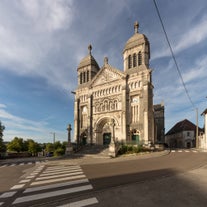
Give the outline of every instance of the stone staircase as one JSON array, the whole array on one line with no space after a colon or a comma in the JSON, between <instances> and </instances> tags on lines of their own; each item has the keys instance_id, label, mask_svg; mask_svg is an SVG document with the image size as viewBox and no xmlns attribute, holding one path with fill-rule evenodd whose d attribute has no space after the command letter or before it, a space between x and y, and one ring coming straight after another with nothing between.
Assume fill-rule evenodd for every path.
<instances>
[{"instance_id":1,"label":"stone staircase","mask_svg":"<svg viewBox=\"0 0 207 207\"><path fill-rule=\"evenodd\" d=\"M83 145L79 151L75 153L78 157L78 155L80 156L97 157L102 158L100 157L105 158L109 158L109 147L104 145L85 145L84 147Z\"/></svg>"}]
</instances>

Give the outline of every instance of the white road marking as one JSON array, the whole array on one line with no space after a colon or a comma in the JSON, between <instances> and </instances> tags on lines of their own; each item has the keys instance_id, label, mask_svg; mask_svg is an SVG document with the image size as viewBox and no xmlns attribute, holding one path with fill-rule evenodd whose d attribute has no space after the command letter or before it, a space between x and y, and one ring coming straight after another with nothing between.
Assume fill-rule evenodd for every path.
<instances>
[{"instance_id":1,"label":"white road marking","mask_svg":"<svg viewBox=\"0 0 207 207\"><path fill-rule=\"evenodd\" d=\"M34 175L30 175L32 176L27 176L26 179L31 179L35 177Z\"/></svg>"},{"instance_id":2,"label":"white road marking","mask_svg":"<svg viewBox=\"0 0 207 207\"><path fill-rule=\"evenodd\" d=\"M10 187L11 190L15 189L19 189L23 187L24 187L25 184L17 184L19 185L14 185L11 189Z\"/></svg>"},{"instance_id":3,"label":"white road marking","mask_svg":"<svg viewBox=\"0 0 207 207\"><path fill-rule=\"evenodd\" d=\"M14 204L15 204L31 201L38 200L46 198L68 194L82 191L89 190L93 189L92 185L84 185L86 186L77 187L61 190L59 190L51 192L44 193L38 194L27 196L17 198L13 203Z\"/></svg>"},{"instance_id":4,"label":"white road marking","mask_svg":"<svg viewBox=\"0 0 207 207\"><path fill-rule=\"evenodd\" d=\"M47 170L52 170L50 171L54 170L67 169L80 169L80 166L56 166L54 167L48 167Z\"/></svg>"},{"instance_id":5,"label":"white road marking","mask_svg":"<svg viewBox=\"0 0 207 207\"><path fill-rule=\"evenodd\" d=\"M4 202L0 202L0 206L4 204Z\"/></svg>"},{"instance_id":6,"label":"white road marking","mask_svg":"<svg viewBox=\"0 0 207 207\"><path fill-rule=\"evenodd\" d=\"M66 177L55 179L46 180L40 181L36 181L31 183L30 185L32 186L33 185L37 185L51 183L69 180L73 180L87 177L83 174L83 175L72 176L70 177Z\"/></svg>"},{"instance_id":7,"label":"white road marking","mask_svg":"<svg viewBox=\"0 0 207 207\"><path fill-rule=\"evenodd\" d=\"M0 198L6 198L11 197L18 191L12 191L10 192L6 192L1 195Z\"/></svg>"},{"instance_id":8,"label":"white road marking","mask_svg":"<svg viewBox=\"0 0 207 207\"><path fill-rule=\"evenodd\" d=\"M10 165L11 167L16 166L16 164L12 164Z\"/></svg>"},{"instance_id":9,"label":"white road marking","mask_svg":"<svg viewBox=\"0 0 207 207\"><path fill-rule=\"evenodd\" d=\"M53 169L55 170L51 169L50 170L46 169L43 173L49 173L56 172L60 172L66 170L81 170L80 166L79 168L65 168Z\"/></svg>"},{"instance_id":10,"label":"white road marking","mask_svg":"<svg viewBox=\"0 0 207 207\"><path fill-rule=\"evenodd\" d=\"M30 165L33 163L31 162L26 163L29 165Z\"/></svg>"},{"instance_id":11,"label":"white road marking","mask_svg":"<svg viewBox=\"0 0 207 207\"><path fill-rule=\"evenodd\" d=\"M43 180L56 178L69 176L74 175L79 175L84 173L82 172L72 172L74 173L69 173L61 174L57 175L47 176L36 178L36 180Z\"/></svg>"},{"instance_id":12,"label":"white road marking","mask_svg":"<svg viewBox=\"0 0 207 207\"><path fill-rule=\"evenodd\" d=\"M185 150L185 152L191 152L189 150Z\"/></svg>"},{"instance_id":13,"label":"white road marking","mask_svg":"<svg viewBox=\"0 0 207 207\"><path fill-rule=\"evenodd\" d=\"M65 170L58 172L53 172L47 173L49 172L45 173L45 172L40 175L40 177L51 175L59 175L64 173L68 173L72 172L70 173L75 172L81 172L82 170L81 169L73 170L67 169L69 170Z\"/></svg>"},{"instance_id":14,"label":"white road marking","mask_svg":"<svg viewBox=\"0 0 207 207\"><path fill-rule=\"evenodd\" d=\"M30 182L30 179L24 179L26 180L22 180L18 183L25 183Z\"/></svg>"},{"instance_id":15,"label":"white road marking","mask_svg":"<svg viewBox=\"0 0 207 207\"><path fill-rule=\"evenodd\" d=\"M182 150L178 150L178 152L182 152Z\"/></svg>"},{"instance_id":16,"label":"white road marking","mask_svg":"<svg viewBox=\"0 0 207 207\"><path fill-rule=\"evenodd\" d=\"M50 189L55 188L67 186L72 185L86 183L90 181L87 179L82 179L80 180L76 180L62 183L52 184L44 186L36 187L28 188L22 193L28 193L37 191Z\"/></svg>"},{"instance_id":17,"label":"white road marking","mask_svg":"<svg viewBox=\"0 0 207 207\"><path fill-rule=\"evenodd\" d=\"M98 201L94 196L93 198L85 199L80 201L74 202L64 205L58 206L59 207L82 207L98 203Z\"/></svg>"},{"instance_id":18,"label":"white road marking","mask_svg":"<svg viewBox=\"0 0 207 207\"><path fill-rule=\"evenodd\" d=\"M19 165L21 166L25 164L26 163L20 163Z\"/></svg>"},{"instance_id":19,"label":"white road marking","mask_svg":"<svg viewBox=\"0 0 207 207\"><path fill-rule=\"evenodd\" d=\"M171 150L171 152L175 152L175 150Z\"/></svg>"}]
</instances>

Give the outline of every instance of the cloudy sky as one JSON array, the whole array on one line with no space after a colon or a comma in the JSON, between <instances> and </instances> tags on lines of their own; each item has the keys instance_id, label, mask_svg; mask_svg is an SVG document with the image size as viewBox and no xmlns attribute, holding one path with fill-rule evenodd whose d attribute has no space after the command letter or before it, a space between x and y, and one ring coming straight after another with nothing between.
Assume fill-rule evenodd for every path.
<instances>
[{"instance_id":1,"label":"cloudy sky","mask_svg":"<svg viewBox=\"0 0 207 207\"><path fill-rule=\"evenodd\" d=\"M32 138L39 142L52 142L52 132L56 132L56 139L62 141L68 140L66 128L69 123L73 124L73 96L70 92L77 87L77 67L80 61L88 52L87 45L92 44L93 48L92 53L99 65L103 66L103 60L106 55L109 59L109 64L123 71L122 51L126 42L133 34L133 24L137 19L140 25L139 32L147 36L151 45L151 59L150 66L153 70L154 98L154 104L165 102L165 125L167 131L177 122L186 118L195 123L196 119L196 113L185 92L174 63L157 14L152 0L19 0L0 0L0 120L6 128L4 132L4 140L9 141L16 136L24 138ZM156 0L161 15L178 64L191 99L199 111L199 126L203 127L203 118L200 114L207 106L207 25L207 0Z\"/></svg>"}]
</instances>

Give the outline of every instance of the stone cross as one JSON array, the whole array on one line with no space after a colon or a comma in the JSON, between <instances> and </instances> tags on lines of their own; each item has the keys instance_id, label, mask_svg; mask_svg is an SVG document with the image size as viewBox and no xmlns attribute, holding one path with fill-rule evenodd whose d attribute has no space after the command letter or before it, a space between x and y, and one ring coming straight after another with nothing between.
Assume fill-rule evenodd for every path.
<instances>
[{"instance_id":1,"label":"stone cross","mask_svg":"<svg viewBox=\"0 0 207 207\"><path fill-rule=\"evenodd\" d=\"M68 144L72 143L71 142L71 133L72 127L71 129L71 124L69 124L67 129L68 133Z\"/></svg>"}]
</instances>

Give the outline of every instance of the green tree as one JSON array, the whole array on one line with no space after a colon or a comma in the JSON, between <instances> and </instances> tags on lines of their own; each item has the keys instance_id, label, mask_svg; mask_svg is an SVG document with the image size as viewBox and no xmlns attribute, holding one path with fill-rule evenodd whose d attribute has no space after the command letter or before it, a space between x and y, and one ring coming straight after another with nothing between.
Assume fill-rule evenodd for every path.
<instances>
[{"instance_id":1,"label":"green tree","mask_svg":"<svg viewBox=\"0 0 207 207\"><path fill-rule=\"evenodd\" d=\"M54 145L51 143L47 143L46 146L46 152L54 152Z\"/></svg>"},{"instance_id":2,"label":"green tree","mask_svg":"<svg viewBox=\"0 0 207 207\"><path fill-rule=\"evenodd\" d=\"M39 151L40 153L42 149L41 148L40 144L39 144L33 140L32 139L28 139L27 142L28 148L28 152L30 152L33 156L37 156L37 154Z\"/></svg>"},{"instance_id":3,"label":"green tree","mask_svg":"<svg viewBox=\"0 0 207 207\"><path fill-rule=\"evenodd\" d=\"M6 146L3 142L3 131L5 130L5 126L2 125L1 120L0 123L0 154L2 152L6 152Z\"/></svg>"},{"instance_id":4,"label":"green tree","mask_svg":"<svg viewBox=\"0 0 207 207\"><path fill-rule=\"evenodd\" d=\"M18 153L23 151L24 149L24 143L22 138L15 137L7 146L7 150L9 151L13 151L18 152Z\"/></svg>"}]
</instances>

